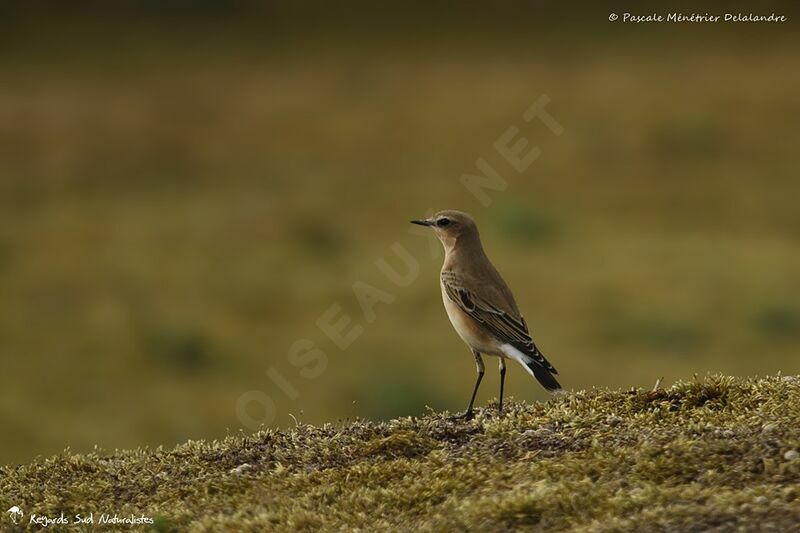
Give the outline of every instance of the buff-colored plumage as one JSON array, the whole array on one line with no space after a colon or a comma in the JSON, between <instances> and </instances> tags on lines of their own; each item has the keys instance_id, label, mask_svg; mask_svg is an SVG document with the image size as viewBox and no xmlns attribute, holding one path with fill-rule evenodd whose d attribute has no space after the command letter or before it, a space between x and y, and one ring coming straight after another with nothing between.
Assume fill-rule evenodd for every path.
<instances>
[{"instance_id":1,"label":"buff-colored plumage","mask_svg":"<svg viewBox=\"0 0 800 533\"><path fill-rule=\"evenodd\" d=\"M473 402L484 371L481 354L500 356L501 383L500 406L502 410L502 393L505 370L504 358L509 358L518 362L548 390L553 391L561 388L553 375L558 373L544 357L533 342L526 323L509 288L484 252L476 224L468 214L459 211L445 210L428 219L411 222L431 227L444 246L445 256L440 278L443 301L449 318L455 330L473 352L478 370L478 380L466 415L471 416Z\"/></svg>"}]
</instances>

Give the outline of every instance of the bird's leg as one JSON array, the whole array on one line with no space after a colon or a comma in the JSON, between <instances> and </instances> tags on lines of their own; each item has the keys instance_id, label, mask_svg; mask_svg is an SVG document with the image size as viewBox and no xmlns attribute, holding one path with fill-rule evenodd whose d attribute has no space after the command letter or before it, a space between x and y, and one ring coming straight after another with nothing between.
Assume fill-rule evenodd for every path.
<instances>
[{"instance_id":1,"label":"bird's leg","mask_svg":"<svg viewBox=\"0 0 800 533\"><path fill-rule=\"evenodd\" d=\"M480 353L473 350L473 352L475 359L478 375L470 401L466 412L461 415L451 418L458 419L462 418L470 421L473 417L474 419L473 407L476 395L485 372L485 367Z\"/></svg>"},{"instance_id":2,"label":"bird's leg","mask_svg":"<svg viewBox=\"0 0 800 533\"><path fill-rule=\"evenodd\" d=\"M480 353L476 351L472 351L475 357L476 367L478 375L472 395L470 401L469 405L465 414L467 419L471 419L473 416L473 407L476 395L485 372L485 367Z\"/></svg>"},{"instance_id":3,"label":"bird's leg","mask_svg":"<svg viewBox=\"0 0 800 533\"><path fill-rule=\"evenodd\" d=\"M499 357L500 386L499 403L498 408L498 412L502 414L503 405L504 387L504 383L506 371L505 359L503 357Z\"/></svg>"}]
</instances>

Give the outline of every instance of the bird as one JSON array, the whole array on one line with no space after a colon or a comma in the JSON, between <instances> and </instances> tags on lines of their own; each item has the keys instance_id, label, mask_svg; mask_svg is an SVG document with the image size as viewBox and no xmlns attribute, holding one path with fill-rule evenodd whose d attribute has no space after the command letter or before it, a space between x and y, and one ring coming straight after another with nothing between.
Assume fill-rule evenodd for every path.
<instances>
[{"instance_id":1,"label":"bird","mask_svg":"<svg viewBox=\"0 0 800 533\"><path fill-rule=\"evenodd\" d=\"M485 372L482 355L499 356L500 388L498 411L502 414L506 359L516 361L548 391L553 392L560 390L561 386L554 376L558 373L551 363L546 359L532 339L526 322L519 309L511 291L484 251L476 223L469 214L455 210L442 210L429 218L410 221L411 223L431 228L444 247L445 256L440 275L441 292L445 309L451 323L458 335L467 345L474 356L477 372L477 378L466 412L453 418L472 419L475 398Z\"/></svg>"}]
</instances>

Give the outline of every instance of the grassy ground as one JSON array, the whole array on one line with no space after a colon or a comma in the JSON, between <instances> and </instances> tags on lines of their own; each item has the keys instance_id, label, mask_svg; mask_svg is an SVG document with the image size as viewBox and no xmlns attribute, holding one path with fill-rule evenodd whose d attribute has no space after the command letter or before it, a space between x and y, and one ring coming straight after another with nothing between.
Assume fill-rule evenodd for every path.
<instances>
[{"instance_id":1,"label":"grassy ground","mask_svg":"<svg viewBox=\"0 0 800 533\"><path fill-rule=\"evenodd\" d=\"M461 530L574 529L583 531L654 530L788 530L800 521L800 379L791 375L749 380L715 376L654 391L591 390L564 394L546 403L513 403L501 418L492 406L481 411L473 422L453 422L440 413L379 423L354 422L320 427L301 425L290 431L268 431L211 442L192 441L176 448L58 456L0 470L0 487L4 508L17 505L27 513L54 516L107 512L151 516L156 530L246 530L327 529Z\"/></svg>"}]
</instances>

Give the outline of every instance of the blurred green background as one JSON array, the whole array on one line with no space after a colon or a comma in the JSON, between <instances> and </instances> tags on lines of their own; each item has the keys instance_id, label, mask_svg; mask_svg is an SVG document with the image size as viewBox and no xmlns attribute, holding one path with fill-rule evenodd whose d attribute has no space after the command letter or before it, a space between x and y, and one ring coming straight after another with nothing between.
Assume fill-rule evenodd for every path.
<instances>
[{"instance_id":1,"label":"blurred green background","mask_svg":"<svg viewBox=\"0 0 800 533\"><path fill-rule=\"evenodd\" d=\"M800 371L800 185L797 160L800 118L797 11L790 3L758 7L791 16L785 24L626 25L607 21L610 9L513 3L492 6L403 4L361 5L222 3L177 4L95 3L80 10L36 2L3 6L4 26L0 39L0 462L12 463L59 451L174 444L191 438L214 438L243 429L235 407L243 392L259 389L276 403L274 426L357 417L381 418L465 407L475 376L471 355L452 330L442 307L438 284L439 258L432 258L426 241L409 233L408 220L442 208L466 209L477 218L488 254L511 286L541 348L558 368L565 388L652 386L660 375L668 382L710 372L749 375ZM493 151L493 143L509 126L516 126L543 154L521 175ZM459 183L482 156L509 182L485 208ZM349 348L340 351L316 326L316 320L335 303L365 330ZM389 247L399 241L420 261L420 276L408 287L396 288L374 266L381 256L399 266ZM327 370L310 380L287 357L290 345L304 337L328 355ZM367 324L350 287L359 279L393 294L393 304L376 304L376 321ZM551 99L548 109L566 130L558 138L538 122L525 124L520 115L543 93ZM509 394L529 402L547 397L534 380L514 365L507 381ZM496 362L491 358L478 402L483 405L497 394ZM273 367L297 393L292 400L266 373Z\"/></svg>"}]
</instances>

